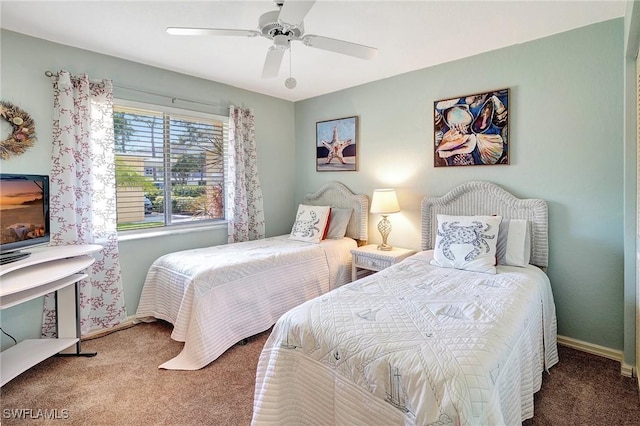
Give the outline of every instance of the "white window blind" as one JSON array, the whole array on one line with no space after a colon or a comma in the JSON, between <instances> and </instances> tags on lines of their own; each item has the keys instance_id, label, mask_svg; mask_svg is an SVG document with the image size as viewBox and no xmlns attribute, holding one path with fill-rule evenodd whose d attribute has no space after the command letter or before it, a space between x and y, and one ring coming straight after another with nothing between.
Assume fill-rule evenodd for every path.
<instances>
[{"instance_id":1,"label":"white window blind","mask_svg":"<svg viewBox=\"0 0 640 426\"><path fill-rule=\"evenodd\" d=\"M114 105L114 133L116 156L117 209L119 230L137 229L224 219L224 190L225 151L228 129L228 118L196 112L115 100Z\"/></svg>"}]
</instances>

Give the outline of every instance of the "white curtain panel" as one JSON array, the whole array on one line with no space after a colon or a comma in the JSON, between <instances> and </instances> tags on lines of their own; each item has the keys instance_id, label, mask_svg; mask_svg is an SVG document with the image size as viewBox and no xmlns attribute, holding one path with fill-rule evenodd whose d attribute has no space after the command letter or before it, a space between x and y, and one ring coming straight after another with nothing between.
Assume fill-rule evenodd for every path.
<instances>
[{"instance_id":1,"label":"white curtain panel","mask_svg":"<svg viewBox=\"0 0 640 426\"><path fill-rule=\"evenodd\" d=\"M228 242L230 243L260 239L265 237L265 225L263 205L263 198L258 175L257 159L254 124L254 116L252 110L231 106L229 121L229 157L227 175L227 190L226 217L228 221Z\"/></svg>"},{"instance_id":2,"label":"white curtain panel","mask_svg":"<svg viewBox=\"0 0 640 426\"><path fill-rule=\"evenodd\" d=\"M88 278L80 282L80 312L81 334L113 327L126 319L126 312L117 245L115 167L112 107L113 103L112 84L110 80L91 82L87 75L73 76L62 70L53 81L54 107L52 166L50 179L51 195L50 203L51 245L86 244L100 244L105 248L94 256L97 261L87 270ZM45 297L42 337L52 337L56 334L55 321L56 316L53 293Z\"/></svg>"}]
</instances>

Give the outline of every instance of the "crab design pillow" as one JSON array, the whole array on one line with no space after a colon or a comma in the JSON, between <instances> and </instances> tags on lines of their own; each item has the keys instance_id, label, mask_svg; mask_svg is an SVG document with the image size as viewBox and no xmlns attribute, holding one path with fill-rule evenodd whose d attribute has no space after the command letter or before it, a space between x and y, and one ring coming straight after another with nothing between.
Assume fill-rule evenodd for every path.
<instances>
[{"instance_id":1,"label":"crab design pillow","mask_svg":"<svg viewBox=\"0 0 640 426\"><path fill-rule=\"evenodd\" d=\"M434 255L431 264L436 266L496 274L496 247L499 228L502 218L501 216L459 216L437 215L437 223L438 227L434 250Z\"/></svg>"},{"instance_id":2,"label":"crab design pillow","mask_svg":"<svg viewBox=\"0 0 640 426\"><path fill-rule=\"evenodd\" d=\"M319 243L323 239L328 223L331 208L328 206L315 206L300 204L298 208L295 221L290 235L290 239L315 243Z\"/></svg>"}]
</instances>

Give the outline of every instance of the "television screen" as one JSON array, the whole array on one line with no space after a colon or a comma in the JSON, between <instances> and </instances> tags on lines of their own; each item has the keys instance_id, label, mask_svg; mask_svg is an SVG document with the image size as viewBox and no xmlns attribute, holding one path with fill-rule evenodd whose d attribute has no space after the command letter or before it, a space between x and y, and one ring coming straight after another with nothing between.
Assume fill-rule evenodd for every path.
<instances>
[{"instance_id":1,"label":"television screen","mask_svg":"<svg viewBox=\"0 0 640 426\"><path fill-rule=\"evenodd\" d=\"M49 176L41 175L15 174L0 174L0 230L1 234L0 253L6 254L24 248L49 242Z\"/></svg>"}]
</instances>

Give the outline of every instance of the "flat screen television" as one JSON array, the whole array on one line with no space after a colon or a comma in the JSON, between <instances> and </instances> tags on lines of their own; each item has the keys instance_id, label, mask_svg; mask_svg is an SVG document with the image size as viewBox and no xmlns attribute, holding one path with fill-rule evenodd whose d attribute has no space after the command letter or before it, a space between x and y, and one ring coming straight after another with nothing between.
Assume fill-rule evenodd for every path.
<instances>
[{"instance_id":1,"label":"flat screen television","mask_svg":"<svg viewBox=\"0 0 640 426\"><path fill-rule=\"evenodd\" d=\"M45 175L19 174L9 174L1 173L0 178L0 231L1 235L0 250L0 264L16 261L28 256L29 252L22 250L30 247L48 243L50 239L49 216L49 177Z\"/></svg>"}]
</instances>

